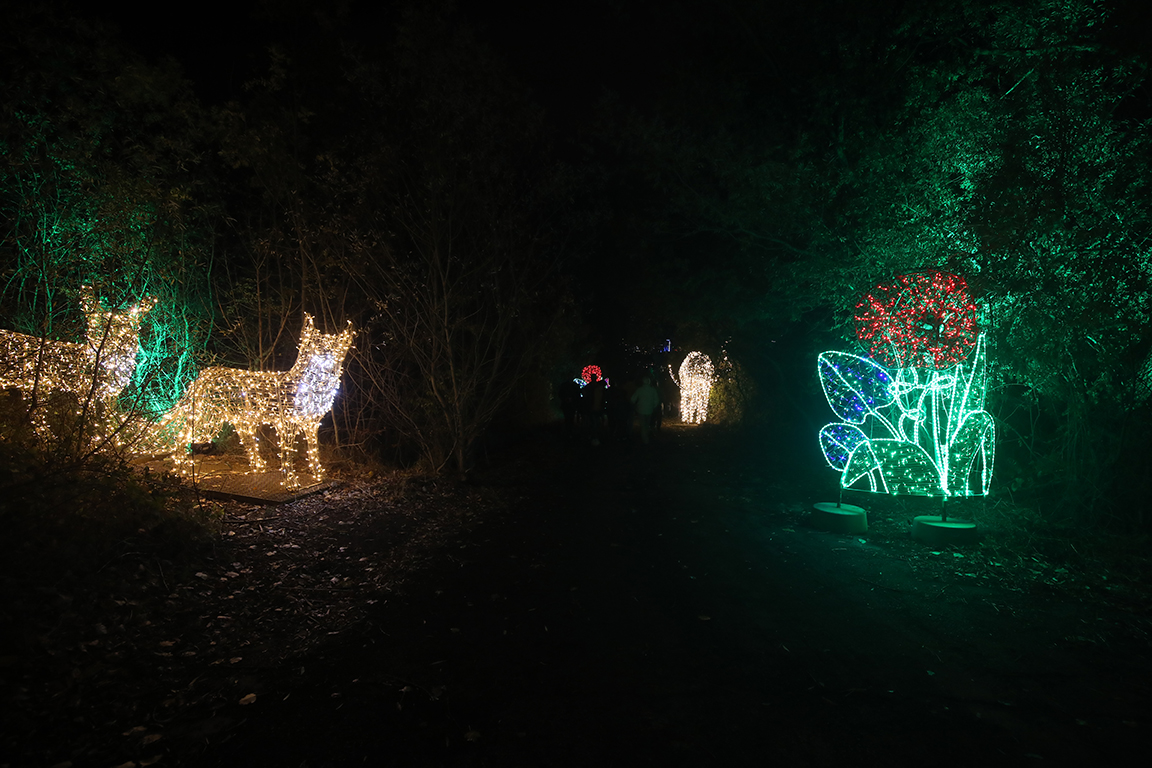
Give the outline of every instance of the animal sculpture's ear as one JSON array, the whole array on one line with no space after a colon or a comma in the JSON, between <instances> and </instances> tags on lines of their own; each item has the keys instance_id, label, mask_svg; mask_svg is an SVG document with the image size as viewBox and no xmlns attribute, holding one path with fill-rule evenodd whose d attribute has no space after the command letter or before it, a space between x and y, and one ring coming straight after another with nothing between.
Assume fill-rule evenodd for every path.
<instances>
[{"instance_id":1,"label":"animal sculpture's ear","mask_svg":"<svg viewBox=\"0 0 1152 768\"><path fill-rule=\"evenodd\" d=\"M309 346L311 342L311 337L315 334L313 318L309 313L305 313L304 317L304 321L298 345L298 350L303 350Z\"/></svg>"}]
</instances>

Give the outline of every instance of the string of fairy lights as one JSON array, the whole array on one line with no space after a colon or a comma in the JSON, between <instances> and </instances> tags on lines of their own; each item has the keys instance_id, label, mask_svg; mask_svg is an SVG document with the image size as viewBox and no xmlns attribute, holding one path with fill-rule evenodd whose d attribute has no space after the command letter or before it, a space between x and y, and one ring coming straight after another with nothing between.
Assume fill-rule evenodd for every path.
<instances>
[{"instance_id":1,"label":"string of fairy lights","mask_svg":"<svg viewBox=\"0 0 1152 768\"><path fill-rule=\"evenodd\" d=\"M871 357L832 351L819 354L816 370L829 406L840 420L820 429L819 443L828 465L841 473L841 487L850 488L866 479L870 492L938 496L987 495L994 462L995 428L991 415L984 408L987 384L986 340L976 324L976 307L968 295L966 281L955 275L931 270L897 277L893 282L877 286L856 306L858 339L870 349Z\"/></svg>"}]
</instances>

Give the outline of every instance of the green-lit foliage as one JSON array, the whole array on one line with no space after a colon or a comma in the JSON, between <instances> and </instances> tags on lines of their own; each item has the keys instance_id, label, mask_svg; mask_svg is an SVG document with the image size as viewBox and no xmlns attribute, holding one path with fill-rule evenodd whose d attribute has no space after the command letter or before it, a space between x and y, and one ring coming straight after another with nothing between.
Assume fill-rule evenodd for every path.
<instances>
[{"instance_id":1,"label":"green-lit foliage","mask_svg":"<svg viewBox=\"0 0 1152 768\"><path fill-rule=\"evenodd\" d=\"M195 132L199 121L195 102L173 67L151 68L110 43L107 32L66 18L56 18L33 11L7 28L1 60L8 76L0 89L0 238L0 325L29 334L68 339L76 336L79 323L76 296L81 285L93 285L105 307L123 307L150 296L159 300L141 332L142 354L123 405L155 414L167 410L193 372L192 353L201 347L208 328L204 306L208 291L207 243L190 170L200 159Z\"/></svg>"}]
</instances>

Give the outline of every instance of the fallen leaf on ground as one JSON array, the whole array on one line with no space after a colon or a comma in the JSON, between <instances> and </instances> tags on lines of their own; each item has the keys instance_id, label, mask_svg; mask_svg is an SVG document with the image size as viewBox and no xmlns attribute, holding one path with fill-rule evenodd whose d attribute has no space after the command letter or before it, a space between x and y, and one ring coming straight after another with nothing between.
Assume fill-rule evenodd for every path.
<instances>
[{"instance_id":1,"label":"fallen leaf on ground","mask_svg":"<svg viewBox=\"0 0 1152 768\"><path fill-rule=\"evenodd\" d=\"M257 696L250 693L239 700L239 704L243 706L248 705L252 703L256 700Z\"/></svg>"}]
</instances>

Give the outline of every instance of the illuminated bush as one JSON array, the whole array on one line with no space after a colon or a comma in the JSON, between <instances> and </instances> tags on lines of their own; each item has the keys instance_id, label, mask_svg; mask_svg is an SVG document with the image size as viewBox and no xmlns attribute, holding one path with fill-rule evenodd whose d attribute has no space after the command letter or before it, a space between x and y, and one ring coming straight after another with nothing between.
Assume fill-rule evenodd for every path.
<instances>
[{"instance_id":1,"label":"illuminated bush","mask_svg":"<svg viewBox=\"0 0 1152 768\"><path fill-rule=\"evenodd\" d=\"M755 390L755 384L742 365L730 358L725 351L723 356L716 364L715 376L709 399L708 416L709 424L739 424L748 417Z\"/></svg>"}]
</instances>

